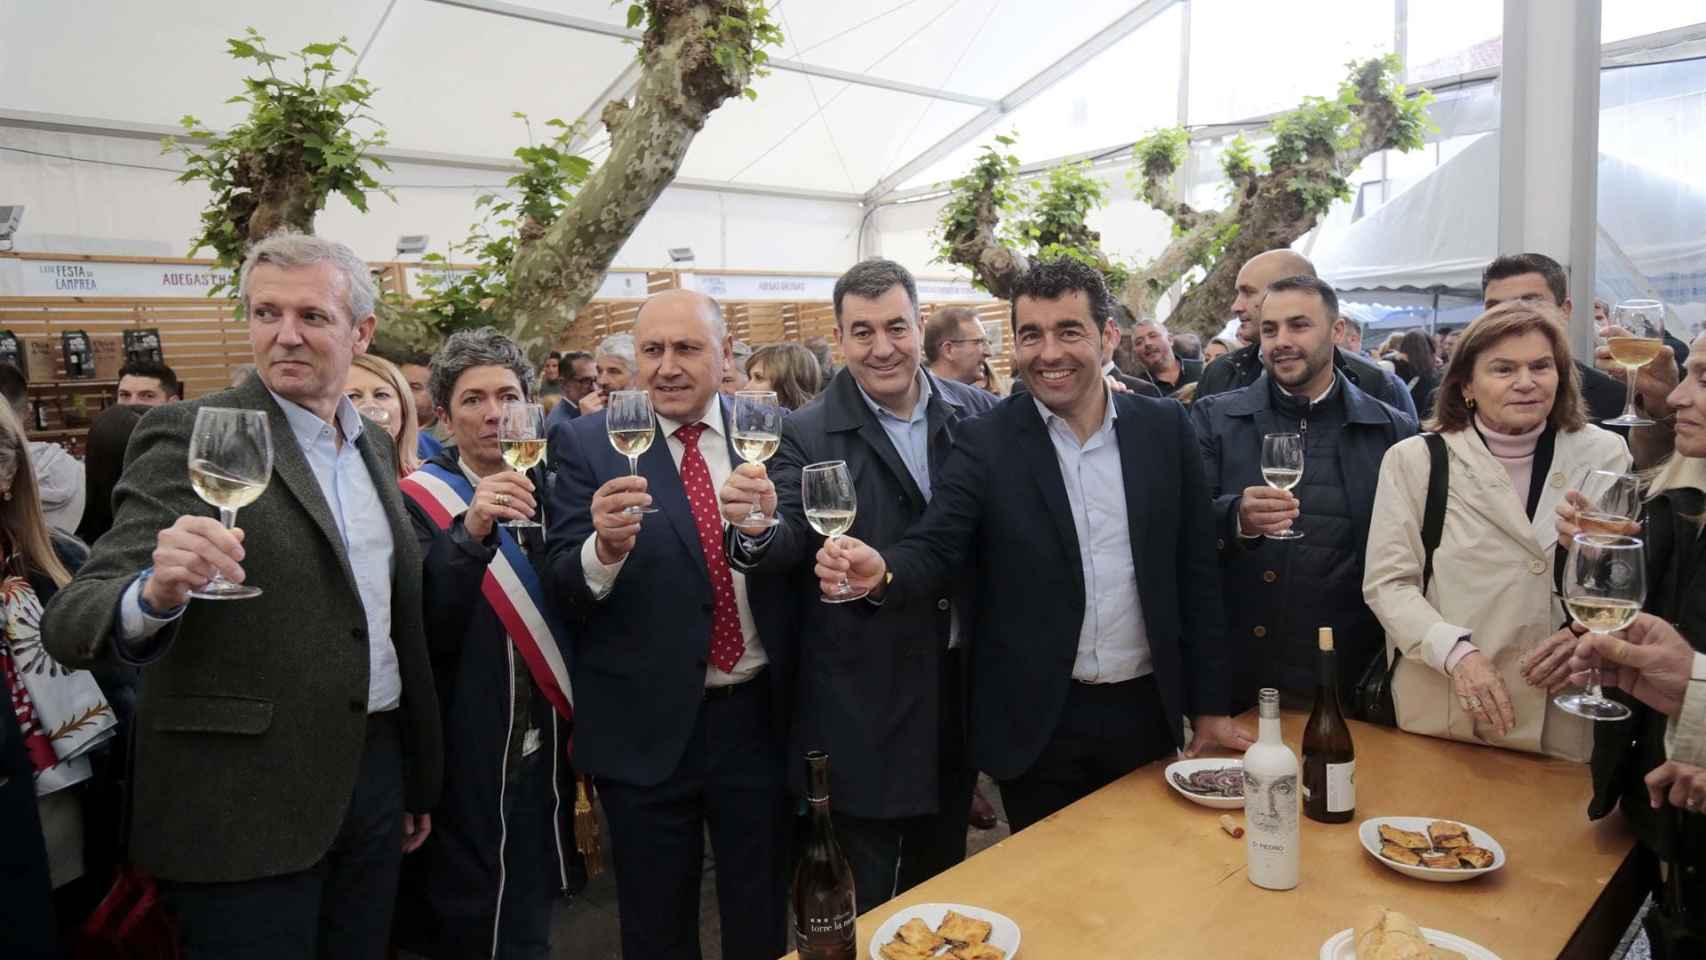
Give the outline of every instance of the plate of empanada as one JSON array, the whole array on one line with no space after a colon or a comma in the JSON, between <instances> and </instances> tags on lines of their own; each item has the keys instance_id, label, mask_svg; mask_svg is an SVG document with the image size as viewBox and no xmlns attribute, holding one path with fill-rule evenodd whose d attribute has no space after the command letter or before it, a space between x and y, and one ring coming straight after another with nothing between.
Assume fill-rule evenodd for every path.
<instances>
[{"instance_id":1,"label":"plate of empanada","mask_svg":"<svg viewBox=\"0 0 1706 960\"><path fill-rule=\"evenodd\" d=\"M1384 865L1404 875L1436 882L1459 882L1475 878L1502 868L1505 862L1504 850L1491 835L1473 826L1450 820L1421 817L1381 817L1364 820L1359 826L1359 837L1366 851Z\"/></svg>"},{"instance_id":2,"label":"plate of empanada","mask_svg":"<svg viewBox=\"0 0 1706 960\"><path fill-rule=\"evenodd\" d=\"M1318 960L1500 960L1492 951L1457 935L1420 926L1406 914L1382 907L1372 907L1365 915L1358 927L1341 931L1323 942Z\"/></svg>"},{"instance_id":3,"label":"plate of empanada","mask_svg":"<svg viewBox=\"0 0 1706 960\"><path fill-rule=\"evenodd\" d=\"M902 909L882 924L870 940L869 953L871 960L1009 960L1017 954L1020 941L1020 929L1011 919L993 911L961 904L925 903Z\"/></svg>"}]
</instances>

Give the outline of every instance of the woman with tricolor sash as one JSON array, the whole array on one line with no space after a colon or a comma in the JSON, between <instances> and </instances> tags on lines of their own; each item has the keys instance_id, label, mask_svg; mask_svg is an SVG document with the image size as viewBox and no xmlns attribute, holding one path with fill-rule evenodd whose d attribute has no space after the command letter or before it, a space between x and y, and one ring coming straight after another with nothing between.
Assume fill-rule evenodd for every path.
<instances>
[{"instance_id":1,"label":"woman with tricolor sash","mask_svg":"<svg viewBox=\"0 0 1706 960\"><path fill-rule=\"evenodd\" d=\"M431 363L430 390L450 436L445 448L400 482L424 555L425 621L445 724L445 787L428 842L406 862L398 913L398 942L430 957L548 957L552 902L569 884L575 839L562 828L565 812L573 807L572 774L567 768L572 700L565 660L570 646L561 620L541 586L533 561L543 553L542 527L506 527L505 522L535 519L545 486L542 468L525 475L511 470L502 458L498 424L505 404L527 401L530 368L515 343L488 327L454 334Z\"/></svg>"}]
</instances>

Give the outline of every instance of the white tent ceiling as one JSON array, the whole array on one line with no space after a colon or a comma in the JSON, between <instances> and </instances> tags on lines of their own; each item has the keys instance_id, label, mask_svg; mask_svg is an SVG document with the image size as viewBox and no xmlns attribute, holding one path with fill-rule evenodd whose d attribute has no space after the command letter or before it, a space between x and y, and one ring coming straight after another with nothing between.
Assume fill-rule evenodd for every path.
<instances>
[{"instance_id":1,"label":"white tent ceiling","mask_svg":"<svg viewBox=\"0 0 1706 960\"><path fill-rule=\"evenodd\" d=\"M485 0L298 0L292 3L94 0L24 0L0 7L0 110L90 128L146 133L192 114L216 128L236 123L245 108L223 103L249 66L225 56L223 41L253 25L277 53L343 35L361 52L360 73L378 87L373 112L384 121L395 154L502 164L526 136L511 112L523 111L536 120L593 116L604 92L624 93L634 49L622 37L627 4L596 0L530 0L524 5ZM684 163L682 177L721 185L859 197L976 117L986 130L1022 82L1063 64L1059 77L1107 44L1096 44L1110 26L1129 21L1108 43L1174 5L1172 0L1074 0L1070 4L1004 0L782 0L772 5L787 39L772 55L790 64L757 81L758 101L732 101L715 112ZM605 151L598 132L584 146L595 160Z\"/></svg>"}]
</instances>

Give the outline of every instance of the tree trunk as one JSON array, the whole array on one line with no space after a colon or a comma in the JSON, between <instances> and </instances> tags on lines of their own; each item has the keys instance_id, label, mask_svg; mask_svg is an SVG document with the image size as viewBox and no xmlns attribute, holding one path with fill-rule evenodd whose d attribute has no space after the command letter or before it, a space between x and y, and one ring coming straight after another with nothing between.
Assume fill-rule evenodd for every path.
<instances>
[{"instance_id":1,"label":"tree trunk","mask_svg":"<svg viewBox=\"0 0 1706 960\"><path fill-rule=\"evenodd\" d=\"M522 243L508 271L510 294L499 319L529 355L538 355L563 332L596 293L614 257L676 175L691 144L710 113L744 87L750 71L742 67L733 75L716 62L707 33L724 4L705 0L652 3L651 22L641 54L642 75L630 108L605 113L611 124L611 152L601 167L592 174L563 212L538 238Z\"/></svg>"}]
</instances>

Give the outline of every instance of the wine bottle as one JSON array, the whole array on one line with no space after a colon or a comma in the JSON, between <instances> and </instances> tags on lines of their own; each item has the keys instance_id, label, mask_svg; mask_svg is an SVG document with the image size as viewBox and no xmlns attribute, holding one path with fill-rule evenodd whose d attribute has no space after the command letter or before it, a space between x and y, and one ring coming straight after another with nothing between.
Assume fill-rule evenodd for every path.
<instances>
[{"instance_id":1,"label":"wine bottle","mask_svg":"<svg viewBox=\"0 0 1706 960\"><path fill-rule=\"evenodd\" d=\"M1267 889L1288 890L1296 887L1299 881L1300 838L1299 834L1298 763L1296 756L1282 741L1277 688L1263 688L1259 694L1259 738L1244 754L1243 771L1247 831L1246 835L1247 875L1251 883Z\"/></svg>"},{"instance_id":2,"label":"wine bottle","mask_svg":"<svg viewBox=\"0 0 1706 960\"><path fill-rule=\"evenodd\" d=\"M825 752L813 751L806 754L810 831L801 860L793 876L792 895L797 950L800 960L855 960L857 952L855 890L851 867L836 839L830 814L829 791L829 758Z\"/></svg>"},{"instance_id":3,"label":"wine bottle","mask_svg":"<svg viewBox=\"0 0 1706 960\"><path fill-rule=\"evenodd\" d=\"M1303 760L1303 811L1310 819L1327 823L1344 823L1352 819L1355 806L1355 753L1349 728L1343 717L1338 694L1336 657L1332 629L1325 627L1319 629L1320 671L1315 704L1305 727L1302 744Z\"/></svg>"}]
</instances>

